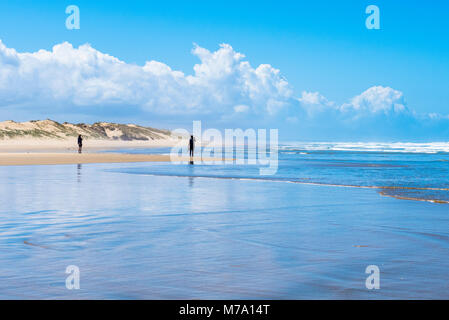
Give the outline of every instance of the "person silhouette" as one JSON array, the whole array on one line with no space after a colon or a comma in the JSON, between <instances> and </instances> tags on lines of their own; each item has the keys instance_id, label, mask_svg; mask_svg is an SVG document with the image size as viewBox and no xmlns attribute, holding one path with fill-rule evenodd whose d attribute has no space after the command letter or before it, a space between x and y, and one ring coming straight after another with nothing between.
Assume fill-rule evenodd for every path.
<instances>
[{"instance_id":1,"label":"person silhouette","mask_svg":"<svg viewBox=\"0 0 449 320\"><path fill-rule=\"evenodd\" d=\"M78 145L79 147L78 152L81 153L82 153L82 145L83 139L81 135L79 135L78 138Z\"/></svg>"},{"instance_id":2,"label":"person silhouette","mask_svg":"<svg viewBox=\"0 0 449 320\"><path fill-rule=\"evenodd\" d=\"M194 153L194 148L195 146L194 137L192 134L189 141L189 153L190 157L193 157Z\"/></svg>"}]
</instances>

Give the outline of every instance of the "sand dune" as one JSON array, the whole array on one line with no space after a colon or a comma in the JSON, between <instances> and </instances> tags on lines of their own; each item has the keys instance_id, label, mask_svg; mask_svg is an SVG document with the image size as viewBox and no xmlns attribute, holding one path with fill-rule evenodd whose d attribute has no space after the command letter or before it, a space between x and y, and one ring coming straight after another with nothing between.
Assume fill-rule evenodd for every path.
<instances>
[{"instance_id":1,"label":"sand dune","mask_svg":"<svg viewBox=\"0 0 449 320\"><path fill-rule=\"evenodd\" d=\"M82 135L85 140L123 141L157 141L178 139L178 137L172 135L170 131L141 126L133 124L120 124L104 122L99 122L92 124L87 124L81 123L77 124L73 124L65 122L61 124L55 121L49 120L41 120L22 122L8 121L0 122L0 141L3 142L21 140L48 140L63 141L74 140L78 135Z\"/></svg>"},{"instance_id":2,"label":"sand dune","mask_svg":"<svg viewBox=\"0 0 449 320\"><path fill-rule=\"evenodd\" d=\"M71 152L78 149L77 142L78 135L82 135L84 141L83 146L84 150L112 149L117 148L130 148L141 147L145 148L158 147L169 147L174 145L187 137L182 137L172 134L170 131L140 126L133 124L121 124L102 122L91 124L72 124L66 122L62 124L52 120L43 120L41 121L30 121L24 122L6 121L0 122L0 152Z\"/></svg>"}]
</instances>

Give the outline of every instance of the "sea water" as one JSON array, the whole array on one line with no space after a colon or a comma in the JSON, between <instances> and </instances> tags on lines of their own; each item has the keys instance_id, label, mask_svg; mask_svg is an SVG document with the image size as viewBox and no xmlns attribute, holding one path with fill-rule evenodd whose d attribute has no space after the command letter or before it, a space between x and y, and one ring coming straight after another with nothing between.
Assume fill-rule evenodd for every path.
<instances>
[{"instance_id":1,"label":"sea water","mask_svg":"<svg viewBox=\"0 0 449 320\"><path fill-rule=\"evenodd\" d=\"M139 163L1 167L0 248L0 298L125 299L284 299L322 298L351 299L449 298L449 227L447 179L449 154L444 150L373 147L287 144L279 148L279 169L274 176L260 177L258 166L229 164L217 165L200 164ZM367 289L365 269L370 265L377 265L380 271L380 289ZM68 290L66 267L76 265L80 271L80 289ZM122 150L128 153L169 153L168 149Z\"/></svg>"}]
</instances>

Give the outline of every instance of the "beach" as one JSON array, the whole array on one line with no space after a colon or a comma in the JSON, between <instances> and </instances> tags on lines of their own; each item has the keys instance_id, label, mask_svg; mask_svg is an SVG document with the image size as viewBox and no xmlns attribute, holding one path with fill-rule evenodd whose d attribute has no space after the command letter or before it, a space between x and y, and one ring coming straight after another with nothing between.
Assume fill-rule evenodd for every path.
<instances>
[{"instance_id":1,"label":"beach","mask_svg":"<svg viewBox=\"0 0 449 320\"><path fill-rule=\"evenodd\" d=\"M447 207L443 205L381 197L373 190L238 179L216 179L212 177L196 177L204 167L151 162L135 163L0 167L2 202L0 213L0 273L2 277L0 299L385 299L448 298L449 241ZM365 286L367 275L364 270L370 265L377 265L381 271L380 290L368 290ZM80 268L80 290L67 290L65 286L66 269L70 264ZM173 167L189 176L171 176Z\"/></svg>"},{"instance_id":2,"label":"beach","mask_svg":"<svg viewBox=\"0 0 449 320\"><path fill-rule=\"evenodd\" d=\"M0 154L0 166L11 166L34 165L50 165L73 164L104 163L121 163L144 162L169 162L173 160L169 155L154 155L132 154L96 153L84 153L80 154L76 153L54 153L40 152L38 153L6 153ZM194 158L190 159L189 157L174 157L175 161L213 161L218 159L192 157Z\"/></svg>"},{"instance_id":3,"label":"beach","mask_svg":"<svg viewBox=\"0 0 449 320\"><path fill-rule=\"evenodd\" d=\"M40 152L77 153L78 147L76 138L70 139L35 139L29 138L27 139L8 139L0 140L0 153L5 153ZM92 152L104 150L112 150L130 148L152 148L171 147L180 142L178 139L165 139L144 141L138 140L129 141L117 140L110 140L102 139L98 140L94 139L84 139L83 144L83 150Z\"/></svg>"},{"instance_id":4,"label":"beach","mask_svg":"<svg viewBox=\"0 0 449 320\"><path fill-rule=\"evenodd\" d=\"M0 271L1 276L0 299L420 299L449 299L447 268L449 264L449 242L447 206L448 193L446 189L447 153L412 153L323 150L305 150L300 147L284 146L279 149L279 168L275 175L264 177L259 175L259 165L236 164L232 162L216 165L195 161L194 165L173 163L168 160L169 146L157 148L129 148L93 149L80 154L73 151L3 152L0 157L5 165L0 165L0 191L2 195L0 214ZM68 290L65 285L67 266L78 266L81 275L80 290ZM380 290L368 290L366 268L373 265L380 269Z\"/></svg>"},{"instance_id":5,"label":"beach","mask_svg":"<svg viewBox=\"0 0 449 320\"><path fill-rule=\"evenodd\" d=\"M217 159L201 158L195 157L191 159L187 157L176 157L171 159L169 154L137 154L115 153L112 151L129 148L144 148L148 149L165 147L168 148L173 146L179 141L173 140L137 141L86 140L84 144L82 154L78 153L78 148L74 141L60 140L45 140L28 139L24 140L11 140L3 141L0 145L0 166L29 165L50 165L73 164L102 163L161 162L174 161L213 161ZM103 151L111 151L106 153Z\"/></svg>"},{"instance_id":6,"label":"beach","mask_svg":"<svg viewBox=\"0 0 449 320\"><path fill-rule=\"evenodd\" d=\"M292 1L235 2L209 1L66 1L0 1L0 300L166 300L170 303L150 303L149 316L158 308L169 318L187 319L212 318L283 318L282 313L305 314L294 300L449 300L449 27L449 1Z\"/></svg>"}]
</instances>

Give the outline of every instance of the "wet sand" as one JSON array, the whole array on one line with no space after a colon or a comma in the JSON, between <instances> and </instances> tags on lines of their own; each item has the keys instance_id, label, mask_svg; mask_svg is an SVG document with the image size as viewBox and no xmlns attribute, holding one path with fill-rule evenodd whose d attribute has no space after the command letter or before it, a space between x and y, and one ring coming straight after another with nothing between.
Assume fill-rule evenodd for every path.
<instances>
[{"instance_id":1,"label":"wet sand","mask_svg":"<svg viewBox=\"0 0 449 320\"><path fill-rule=\"evenodd\" d=\"M449 267L449 219L446 206L414 201L401 201L387 197L379 197L374 190L256 180L218 179L214 177L196 177L206 170L217 172L216 166L178 166L161 163L0 167L0 192L4 200L0 210L0 299L319 299L448 299ZM65 269L72 264L80 268L81 290L67 290ZM366 289L366 267L374 264L380 268L380 290ZM172 176L182 173L192 176Z\"/></svg>"},{"instance_id":2,"label":"wet sand","mask_svg":"<svg viewBox=\"0 0 449 320\"><path fill-rule=\"evenodd\" d=\"M103 153L84 153L80 154L76 153L0 153L0 166L40 165L80 164L95 163L121 163L144 162L169 162L173 160L178 161L190 161L190 157L177 157L171 160L170 155L158 155L136 154ZM194 162L205 161L214 161L219 159L196 157L192 159Z\"/></svg>"}]
</instances>

